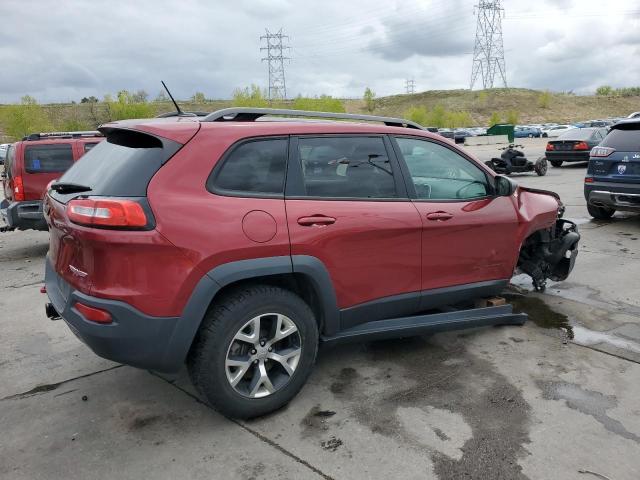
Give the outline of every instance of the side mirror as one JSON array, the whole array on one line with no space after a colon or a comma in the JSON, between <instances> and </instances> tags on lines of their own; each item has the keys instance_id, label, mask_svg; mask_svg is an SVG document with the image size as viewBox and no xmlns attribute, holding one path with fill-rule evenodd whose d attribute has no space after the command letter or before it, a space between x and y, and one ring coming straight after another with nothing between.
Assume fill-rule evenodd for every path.
<instances>
[{"instance_id":1,"label":"side mirror","mask_svg":"<svg viewBox=\"0 0 640 480\"><path fill-rule=\"evenodd\" d=\"M517 183L508 177L503 175L497 175L495 178L495 184L494 182L495 191L497 196L511 196L515 191L517 187Z\"/></svg>"}]
</instances>

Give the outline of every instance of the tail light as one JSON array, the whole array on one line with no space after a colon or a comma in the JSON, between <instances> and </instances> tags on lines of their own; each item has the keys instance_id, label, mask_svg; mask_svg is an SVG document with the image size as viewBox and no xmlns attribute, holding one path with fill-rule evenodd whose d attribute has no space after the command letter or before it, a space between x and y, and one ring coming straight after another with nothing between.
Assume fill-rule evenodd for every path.
<instances>
[{"instance_id":1,"label":"tail light","mask_svg":"<svg viewBox=\"0 0 640 480\"><path fill-rule=\"evenodd\" d=\"M552 151L554 150L554 146L550 143L547 143L546 147L546 151Z\"/></svg>"},{"instance_id":2,"label":"tail light","mask_svg":"<svg viewBox=\"0 0 640 480\"><path fill-rule=\"evenodd\" d=\"M111 198L109 199L81 199L71 200L67 206L67 214L70 221L78 224L87 226L121 228L141 229L147 226L149 222L146 214L141 204L133 200Z\"/></svg>"},{"instance_id":3,"label":"tail light","mask_svg":"<svg viewBox=\"0 0 640 480\"><path fill-rule=\"evenodd\" d=\"M594 183L594 178L592 177L585 177L584 182L585 183Z\"/></svg>"},{"instance_id":4,"label":"tail light","mask_svg":"<svg viewBox=\"0 0 640 480\"><path fill-rule=\"evenodd\" d=\"M13 192L13 197L15 201L25 201L25 196L23 180L21 176L17 176L12 179L13 185L12 184Z\"/></svg>"},{"instance_id":5,"label":"tail light","mask_svg":"<svg viewBox=\"0 0 640 480\"><path fill-rule=\"evenodd\" d=\"M576 150L589 150L589 146L586 142L582 141L580 142L575 143L573 149Z\"/></svg>"},{"instance_id":6,"label":"tail light","mask_svg":"<svg viewBox=\"0 0 640 480\"><path fill-rule=\"evenodd\" d=\"M606 157L612 154L615 150L614 148L597 146L591 150L590 155L592 157Z\"/></svg>"},{"instance_id":7,"label":"tail light","mask_svg":"<svg viewBox=\"0 0 640 480\"><path fill-rule=\"evenodd\" d=\"M104 324L108 324L112 323L112 317L110 313L104 310L86 305L77 301L74 306L76 310L82 314L85 319L97 323Z\"/></svg>"}]
</instances>

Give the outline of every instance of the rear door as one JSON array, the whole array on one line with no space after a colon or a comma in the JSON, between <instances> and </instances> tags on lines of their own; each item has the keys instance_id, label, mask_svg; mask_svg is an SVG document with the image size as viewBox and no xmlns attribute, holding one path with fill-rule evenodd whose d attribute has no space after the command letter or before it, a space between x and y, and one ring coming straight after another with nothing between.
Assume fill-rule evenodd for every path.
<instances>
[{"instance_id":1,"label":"rear door","mask_svg":"<svg viewBox=\"0 0 640 480\"><path fill-rule=\"evenodd\" d=\"M393 313L412 312L418 307L421 284L421 221L416 209L408 199L397 163L390 151L389 139L380 135L343 135L339 136L304 136L292 138L285 198L292 256L306 255L318 258L328 270L341 312L342 328L382 317L381 310L364 315L355 315L359 307L367 308L385 303L392 306Z\"/></svg>"},{"instance_id":2,"label":"rear door","mask_svg":"<svg viewBox=\"0 0 640 480\"><path fill-rule=\"evenodd\" d=\"M404 160L401 164L409 181L409 192L420 214L423 226L422 239L422 289L426 290L510 278L516 263L519 246L515 241L518 224L516 213L511 198L494 196L490 177L477 165L458 150L435 141L416 137L397 136L394 140L398 155Z\"/></svg>"}]
</instances>

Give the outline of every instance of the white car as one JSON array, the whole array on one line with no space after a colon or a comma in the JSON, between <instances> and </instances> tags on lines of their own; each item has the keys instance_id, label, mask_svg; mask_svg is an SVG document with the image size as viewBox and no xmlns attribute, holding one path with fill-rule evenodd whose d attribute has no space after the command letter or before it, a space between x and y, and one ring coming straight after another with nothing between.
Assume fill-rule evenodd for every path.
<instances>
[{"instance_id":1,"label":"white car","mask_svg":"<svg viewBox=\"0 0 640 480\"><path fill-rule=\"evenodd\" d=\"M0 165L3 165L5 160L8 147L11 144L0 144Z\"/></svg>"},{"instance_id":2,"label":"white car","mask_svg":"<svg viewBox=\"0 0 640 480\"><path fill-rule=\"evenodd\" d=\"M633 112L635 113L631 113L627 118L640 118L640 112Z\"/></svg>"},{"instance_id":3,"label":"white car","mask_svg":"<svg viewBox=\"0 0 640 480\"><path fill-rule=\"evenodd\" d=\"M559 136L563 133L569 130L577 128L571 125L557 125L555 126L549 127L547 130L543 129L543 136L545 136L545 132L547 137L554 138Z\"/></svg>"}]
</instances>

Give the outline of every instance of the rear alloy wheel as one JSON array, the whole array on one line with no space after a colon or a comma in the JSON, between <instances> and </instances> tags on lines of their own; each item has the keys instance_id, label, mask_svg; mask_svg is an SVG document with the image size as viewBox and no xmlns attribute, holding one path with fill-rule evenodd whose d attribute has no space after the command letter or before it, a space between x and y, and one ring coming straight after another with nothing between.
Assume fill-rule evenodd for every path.
<instances>
[{"instance_id":1,"label":"rear alloy wheel","mask_svg":"<svg viewBox=\"0 0 640 480\"><path fill-rule=\"evenodd\" d=\"M538 176L543 176L547 173L548 167L547 161L545 157L540 157L536 162L534 166L534 169Z\"/></svg>"},{"instance_id":2,"label":"rear alloy wheel","mask_svg":"<svg viewBox=\"0 0 640 480\"><path fill-rule=\"evenodd\" d=\"M228 293L216 302L204 319L188 358L187 364L192 381L199 391L216 410L225 415L238 418L251 418L271 412L285 405L295 396L305 383L314 366L318 345L318 329L313 313L307 304L293 292L277 287L264 285L245 287Z\"/></svg>"},{"instance_id":3,"label":"rear alloy wheel","mask_svg":"<svg viewBox=\"0 0 640 480\"><path fill-rule=\"evenodd\" d=\"M587 206L588 211L591 216L596 219L606 220L611 218L615 212L615 209L605 207L601 207L593 205L588 203Z\"/></svg>"},{"instance_id":4,"label":"rear alloy wheel","mask_svg":"<svg viewBox=\"0 0 640 480\"><path fill-rule=\"evenodd\" d=\"M562 166L563 162L562 160L550 160L551 165L554 167L558 168Z\"/></svg>"}]
</instances>

